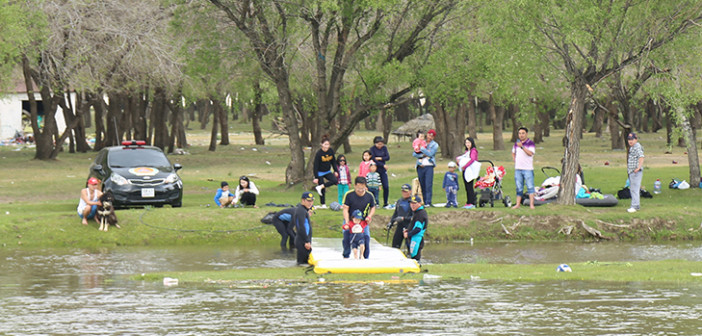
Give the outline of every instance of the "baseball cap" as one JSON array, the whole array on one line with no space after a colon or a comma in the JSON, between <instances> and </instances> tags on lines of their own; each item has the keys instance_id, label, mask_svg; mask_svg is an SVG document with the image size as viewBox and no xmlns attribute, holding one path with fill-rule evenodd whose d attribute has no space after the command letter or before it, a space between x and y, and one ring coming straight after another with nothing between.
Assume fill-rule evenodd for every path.
<instances>
[{"instance_id":1,"label":"baseball cap","mask_svg":"<svg viewBox=\"0 0 702 336\"><path fill-rule=\"evenodd\" d=\"M89 177L88 184L91 185L95 185L99 184L99 180L97 178L93 177L91 177L90 179Z\"/></svg>"},{"instance_id":2,"label":"baseball cap","mask_svg":"<svg viewBox=\"0 0 702 336\"><path fill-rule=\"evenodd\" d=\"M401 187L401 191L411 191L411 186L408 184L403 184Z\"/></svg>"},{"instance_id":3,"label":"baseball cap","mask_svg":"<svg viewBox=\"0 0 702 336\"><path fill-rule=\"evenodd\" d=\"M631 132L631 133L628 134L627 139L628 140L638 139L636 133Z\"/></svg>"},{"instance_id":4,"label":"baseball cap","mask_svg":"<svg viewBox=\"0 0 702 336\"><path fill-rule=\"evenodd\" d=\"M370 161L369 165L377 165L374 161Z\"/></svg>"},{"instance_id":5,"label":"baseball cap","mask_svg":"<svg viewBox=\"0 0 702 336\"><path fill-rule=\"evenodd\" d=\"M221 184L222 189L223 187L228 186L228 183L226 181L222 181Z\"/></svg>"},{"instance_id":6,"label":"baseball cap","mask_svg":"<svg viewBox=\"0 0 702 336\"><path fill-rule=\"evenodd\" d=\"M456 163L452 161L450 162L448 162L448 167L456 167Z\"/></svg>"},{"instance_id":7,"label":"baseball cap","mask_svg":"<svg viewBox=\"0 0 702 336\"><path fill-rule=\"evenodd\" d=\"M420 195L415 195L410 198L410 203L422 203L423 201Z\"/></svg>"},{"instance_id":8,"label":"baseball cap","mask_svg":"<svg viewBox=\"0 0 702 336\"><path fill-rule=\"evenodd\" d=\"M303 192L301 196L301 199L310 201L314 201L314 194L312 192L308 191L304 192Z\"/></svg>"},{"instance_id":9,"label":"baseball cap","mask_svg":"<svg viewBox=\"0 0 702 336\"><path fill-rule=\"evenodd\" d=\"M361 211L357 209L358 210L354 210L352 214L353 218L363 219L363 215Z\"/></svg>"},{"instance_id":10,"label":"baseball cap","mask_svg":"<svg viewBox=\"0 0 702 336\"><path fill-rule=\"evenodd\" d=\"M436 136L436 131L433 129L431 129L427 131L427 134L431 134L432 136Z\"/></svg>"}]
</instances>

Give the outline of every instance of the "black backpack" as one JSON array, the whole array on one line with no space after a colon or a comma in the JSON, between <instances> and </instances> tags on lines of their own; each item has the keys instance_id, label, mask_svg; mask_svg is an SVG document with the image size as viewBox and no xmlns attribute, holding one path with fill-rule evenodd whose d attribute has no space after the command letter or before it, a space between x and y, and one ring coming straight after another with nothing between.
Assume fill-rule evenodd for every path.
<instances>
[{"instance_id":1,"label":"black backpack","mask_svg":"<svg viewBox=\"0 0 702 336\"><path fill-rule=\"evenodd\" d=\"M617 197L620 199L629 199L631 198L630 189L627 187L625 187L617 192Z\"/></svg>"},{"instance_id":2,"label":"black backpack","mask_svg":"<svg viewBox=\"0 0 702 336\"><path fill-rule=\"evenodd\" d=\"M275 214L278 212L270 212L267 214L260 220L262 223L272 225L275 217Z\"/></svg>"}]
</instances>

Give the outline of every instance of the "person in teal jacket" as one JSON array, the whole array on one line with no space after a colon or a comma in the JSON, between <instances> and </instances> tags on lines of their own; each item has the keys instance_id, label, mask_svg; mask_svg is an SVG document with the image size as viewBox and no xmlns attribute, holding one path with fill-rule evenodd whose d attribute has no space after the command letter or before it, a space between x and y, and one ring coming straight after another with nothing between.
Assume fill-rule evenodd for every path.
<instances>
[{"instance_id":1,"label":"person in teal jacket","mask_svg":"<svg viewBox=\"0 0 702 336\"><path fill-rule=\"evenodd\" d=\"M404 232L404 236L407 242L410 257L418 261L421 259L421 250L423 249L424 243L423 238L427 229L428 221L428 215L422 203L422 198L418 195L410 197L410 206L413 212L413 215L408 226Z\"/></svg>"}]
</instances>

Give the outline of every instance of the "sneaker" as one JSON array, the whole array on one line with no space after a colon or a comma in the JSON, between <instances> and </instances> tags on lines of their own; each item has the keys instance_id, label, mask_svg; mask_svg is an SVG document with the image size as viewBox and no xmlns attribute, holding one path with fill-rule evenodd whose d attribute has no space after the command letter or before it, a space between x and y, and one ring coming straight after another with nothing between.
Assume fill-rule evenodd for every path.
<instances>
[{"instance_id":1,"label":"sneaker","mask_svg":"<svg viewBox=\"0 0 702 336\"><path fill-rule=\"evenodd\" d=\"M317 192L321 197L322 195L322 193L323 185L317 185L315 188Z\"/></svg>"},{"instance_id":2,"label":"sneaker","mask_svg":"<svg viewBox=\"0 0 702 336\"><path fill-rule=\"evenodd\" d=\"M393 204L389 204L385 206L382 208L389 210L391 210L395 208L395 205Z\"/></svg>"},{"instance_id":3,"label":"sneaker","mask_svg":"<svg viewBox=\"0 0 702 336\"><path fill-rule=\"evenodd\" d=\"M466 209L471 209L476 207L472 204L467 204L461 208Z\"/></svg>"},{"instance_id":4,"label":"sneaker","mask_svg":"<svg viewBox=\"0 0 702 336\"><path fill-rule=\"evenodd\" d=\"M630 208L626 210L628 211L626 212L633 213L637 211L637 209L631 208Z\"/></svg>"},{"instance_id":5,"label":"sneaker","mask_svg":"<svg viewBox=\"0 0 702 336\"><path fill-rule=\"evenodd\" d=\"M327 209L327 208L326 204L322 204L316 207L318 209Z\"/></svg>"}]
</instances>

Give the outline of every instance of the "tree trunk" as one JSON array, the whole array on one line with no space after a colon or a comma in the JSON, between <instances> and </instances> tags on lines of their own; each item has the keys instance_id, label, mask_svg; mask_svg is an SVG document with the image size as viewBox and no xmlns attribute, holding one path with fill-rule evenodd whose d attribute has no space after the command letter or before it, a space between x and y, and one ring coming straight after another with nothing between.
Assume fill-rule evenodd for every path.
<instances>
[{"instance_id":1,"label":"tree trunk","mask_svg":"<svg viewBox=\"0 0 702 336\"><path fill-rule=\"evenodd\" d=\"M619 128L618 117L618 113L617 106L614 104L613 99L609 98L606 104L606 107L609 112L608 115L608 124L610 133L611 143L611 149L625 149L623 138L620 134Z\"/></svg>"},{"instance_id":2,"label":"tree trunk","mask_svg":"<svg viewBox=\"0 0 702 336\"><path fill-rule=\"evenodd\" d=\"M685 140L687 152L690 177L690 185L693 189L699 187L700 181L700 167L698 153L696 145L696 133L682 107L676 107L675 110Z\"/></svg>"},{"instance_id":3,"label":"tree trunk","mask_svg":"<svg viewBox=\"0 0 702 336\"><path fill-rule=\"evenodd\" d=\"M467 129L468 135L474 139L476 142L478 138L477 127L477 122L476 107L475 105L476 101L476 97L470 95L466 104L467 108Z\"/></svg>"},{"instance_id":4,"label":"tree trunk","mask_svg":"<svg viewBox=\"0 0 702 336\"><path fill-rule=\"evenodd\" d=\"M518 118L519 107L518 106L514 104L510 104L508 108L508 111L512 126L512 135L510 141L510 142L514 143L518 138L518 128L522 126L520 122L519 122L517 118Z\"/></svg>"},{"instance_id":5,"label":"tree trunk","mask_svg":"<svg viewBox=\"0 0 702 336\"><path fill-rule=\"evenodd\" d=\"M226 146L230 144L228 133L228 114L226 111L224 102L218 99L214 99L213 102L214 107L217 111L216 116L219 120L220 132L221 136L220 141L220 145Z\"/></svg>"},{"instance_id":6,"label":"tree trunk","mask_svg":"<svg viewBox=\"0 0 702 336\"><path fill-rule=\"evenodd\" d=\"M265 143L263 138L260 124L260 120L262 115L263 110L262 97L263 91L261 88L260 83L257 79L254 83L254 105L252 119L252 125L255 143L257 145L264 145Z\"/></svg>"},{"instance_id":7,"label":"tree trunk","mask_svg":"<svg viewBox=\"0 0 702 336\"><path fill-rule=\"evenodd\" d=\"M107 106L107 113L105 122L106 124L106 131L105 146L115 146L120 143L119 138L118 120L121 113L120 103L120 99L118 94L114 92L108 92L107 95L108 95L109 103Z\"/></svg>"},{"instance_id":8,"label":"tree trunk","mask_svg":"<svg viewBox=\"0 0 702 336\"><path fill-rule=\"evenodd\" d=\"M578 171L580 147L579 143L583 128L582 125L583 118L581 118L585 108L585 100L588 94L587 85L584 78L576 78L571 85L571 101L566 118L566 131L565 135L567 142L565 149L564 158L561 174L561 180L557 203L565 205L575 205L575 188L576 176Z\"/></svg>"},{"instance_id":9,"label":"tree trunk","mask_svg":"<svg viewBox=\"0 0 702 336\"><path fill-rule=\"evenodd\" d=\"M598 106L596 106L594 110L594 118L590 132L594 132L596 138L601 138L602 136L602 128L605 116L606 116L606 112L603 110Z\"/></svg>"},{"instance_id":10,"label":"tree trunk","mask_svg":"<svg viewBox=\"0 0 702 336\"><path fill-rule=\"evenodd\" d=\"M154 99L152 111L152 124L154 132L153 141L153 145L165 151L167 145L168 135L166 108L166 94L165 89L161 87L157 87L154 92Z\"/></svg>"},{"instance_id":11,"label":"tree trunk","mask_svg":"<svg viewBox=\"0 0 702 336\"><path fill-rule=\"evenodd\" d=\"M493 150L505 150L504 140L502 134L502 125L504 114L504 108L495 106L492 94L489 94L489 109L490 117L492 121L493 137Z\"/></svg>"},{"instance_id":12,"label":"tree trunk","mask_svg":"<svg viewBox=\"0 0 702 336\"><path fill-rule=\"evenodd\" d=\"M211 130L211 137L209 146L208 150L213 152L216 150L217 144L218 124L220 119L219 115L221 112L216 100L212 100L213 104L211 109L212 117L212 122L213 122Z\"/></svg>"}]
</instances>

